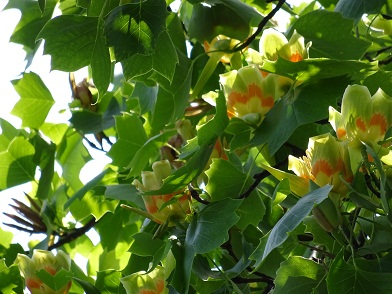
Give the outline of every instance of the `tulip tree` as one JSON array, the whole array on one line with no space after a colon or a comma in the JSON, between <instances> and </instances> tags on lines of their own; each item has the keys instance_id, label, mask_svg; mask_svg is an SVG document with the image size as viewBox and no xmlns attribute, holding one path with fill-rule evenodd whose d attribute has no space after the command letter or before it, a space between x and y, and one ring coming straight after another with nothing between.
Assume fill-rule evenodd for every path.
<instances>
[{"instance_id":1,"label":"tulip tree","mask_svg":"<svg viewBox=\"0 0 392 294\"><path fill-rule=\"evenodd\" d=\"M10 0L4 9L19 9L21 17L9 41L23 45L28 63L21 76L11 82L20 99L11 112L22 120L21 127L0 119L0 191L26 183L33 187L12 204L15 213L7 213L8 222L0 227L0 293L7 293L74 293L389 293L392 288L392 154L391 150L392 116L392 0L320 0L316 1L186 0ZM71 119L58 123L49 122L47 116L56 102L44 79L29 68L40 45L51 60L51 69L68 73L72 92L67 110ZM83 183L79 173L91 159L93 148L112 159L104 170L89 170L92 180ZM15 229L25 233L26 245L12 242ZM87 68L85 79L77 80L74 72ZM37 241L37 234L46 235L42 241Z\"/></svg>"}]
</instances>

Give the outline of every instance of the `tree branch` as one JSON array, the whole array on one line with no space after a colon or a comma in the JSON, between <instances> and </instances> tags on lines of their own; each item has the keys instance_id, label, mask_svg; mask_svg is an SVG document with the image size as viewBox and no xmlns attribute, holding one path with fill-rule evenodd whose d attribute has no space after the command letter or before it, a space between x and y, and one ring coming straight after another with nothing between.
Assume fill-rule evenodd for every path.
<instances>
[{"instance_id":1,"label":"tree branch","mask_svg":"<svg viewBox=\"0 0 392 294\"><path fill-rule=\"evenodd\" d=\"M60 238L58 242L48 247L48 250L52 250L59 247L63 245L71 242L79 237L83 235L87 232L92 228L94 227L97 222L96 222L94 218L92 218L87 224L80 228L76 229L70 233L65 235Z\"/></svg>"},{"instance_id":2,"label":"tree branch","mask_svg":"<svg viewBox=\"0 0 392 294\"><path fill-rule=\"evenodd\" d=\"M285 2L285 0L279 0L278 3L274 9L266 16L263 19L259 24L257 30L245 41L241 44L240 42L238 46L236 45L232 50L232 52L235 52L240 51L244 49L249 46L251 42L255 40L256 37L260 34L264 27L268 22L276 13L282 7ZM273 2L271 1L265 1L268 2Z\"/></svg>"}]
</instances>

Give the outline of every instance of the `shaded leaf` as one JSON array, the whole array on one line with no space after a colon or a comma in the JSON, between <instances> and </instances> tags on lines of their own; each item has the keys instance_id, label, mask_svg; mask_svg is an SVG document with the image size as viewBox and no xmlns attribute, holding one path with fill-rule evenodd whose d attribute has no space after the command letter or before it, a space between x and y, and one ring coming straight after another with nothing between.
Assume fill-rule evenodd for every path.
<instances>
[{"instance_id":1,"label":"shaded leaf","mask_svg":"<svg viewBox=\"0 0 392 294\"><path fill-rule=\"evenodd\" d=\"M164 1L156 0L147 0L134 3L125 4L118 7L111 11L109 15L105 18L104 32L107 40L107 45L113 47L117 61L122 61L137 54L144 55L149 55L153 54L156 46L159 35L166 29L166 25L165 20L168 13Z\"/></svg>"},{"instance_id":2,"label":"shaded leaf","mask_svg":"<svg viewBox=\"0 0 392 294\"><path fill-rule=\"evenodd\" d=\"M343 255L344 251L341 251L334 259L331 265L329 273L327 277L327 285L329 293L349 293L364 294L377 292L378 293L389 293L392 286L392 273L388 272L374 272L365 270L350 264L345 261Z\"/></svg>"},{"instance_id":3,"label":"shaded leaf","mask_svg":"<svg viewBox=\"0 0 392 294\"><path fill-rule=\"evenodd\" d=\"M249 258L256 260L255 268L257 268L268 255L274 249L281 245L288 237L288 233L295 229L311 211L315 204L318 204L327 197L332 188L331 184L323 187L316 190L312 191L298 200L296 204L279 220L271 231L267 235L263 237L259 245Z\"/></svg>"},{"instance_id":4,"label":"shaded leaf","mask_svg":"<svg viewBox=\"0 0 392 294\"><path fill-rule=\"evenodd\" d=\"M335 8L335 12L339 12L345 17L354 19L356 23L360 20L363 14L375 14L379 12L382 7L387 1L385 0L375 0L371 1L363 0L340 0L337 4Z\"/></svg>"},{"instance_id":5,"label":"shaded leaf","mask_svg":"<svg viewBox=\"0 0 392 294\"><path fill-rule=\"evenodd\" d=\"M154 84L153 81L160 77L165 78L169 83L172 81L178 59L176 50L167 31L162 31L162 33L157 36L155 50L148 55L138 54L133 55L126 59L121 61L123 69L124 77L128 80L135 80Z\"/></svg>"},{"instance_id":6,"label":"shaded leaf","mask_svg":"<svg viewBox=\"0 0 392 294\"><path fill-rule=\"evenodd\" d=\"M37 46L36 42L36 38L39 33L43 27L51 18L57 2L56 0L46 0L45 12L42 13L36 1L8 1L7 6L3 9L10 9L15 8L19 10L22 14L22 16L15 28L10 39L10 42L18 43L24 46L30 50L34 51Z\"/></svg>"},{"instance_id":7,"label":"shaded leaf","mask_svg":"<svg viewBox=\"0 0 392 294\"><path fill-rule=\"evenodd\" d=\"M208 205L198 214L193 219L186 232L185 245L185 256L183 265L184 275L183 288L188 289L189 282L193 261L195 254L200 254L207 253L220 246L229 239L228 231L239 219L235 212L241 204L242 200L225 199L225 200L212 203ZM182 265L175 265L178 267Z\"/></svg>"},{"instance_id":8,"label":"shaded leaf","mask_svg":"<svg viewBox=\"0 0 392 294\"><path fill-rule=\"evenodd\" d=\"M317 83L307 84L297 87L282 98L275 105L267 114L261 125L255 131L255 136L251 141L255 146L268 143L269 152L273 154L285 143L298 126L317 121L328 117L328 106L336 106L337 99L342 97L348 82L344 77L339 78L335 78L319 80Z\"/></svg>"}]
</instances>

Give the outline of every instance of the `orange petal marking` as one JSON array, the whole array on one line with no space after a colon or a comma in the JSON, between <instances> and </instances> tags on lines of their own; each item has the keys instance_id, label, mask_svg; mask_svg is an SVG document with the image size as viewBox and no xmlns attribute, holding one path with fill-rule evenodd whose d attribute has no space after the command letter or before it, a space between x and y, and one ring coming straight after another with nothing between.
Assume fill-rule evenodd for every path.
<instances>
[{"instance_id":1,"label":"orange petal marking","mask_svg":"<svg viewBox=\"0 0 392 294\"><path fill-rule=\"evenodd\" d=\"M141 289L139 293L140 294L157 294L160 292L153 291L155 290L145 289Z\"/></svg>"},{"instance_id":2,"label":"orange petal marking","mask_svg":"<svg viewBox=\"0 0 392 294\"><path fill-rule=\"evenodd\" d=\"M263 107L267 107L272 108L274 105L274 100L272 96L269 96L264 99L262 99L262 105Z\"/></svg>"},{"instance_id":3,"label":"orange petal marking","mask_svg":"<svg viewBox=\"0 0 392 294\"><path fill-rule=\"evenodd\" d=\"M156 282L157 290L158 292L156 293L163 293L165 287L164 282L164 280L159 280Z\"/></svg>"},{"instance_id":4,"label":"orange petal marking","mask_svg":"<svg viewBox=\"0 0 392 294\"><path fill-rule=\"evenodd\" d=\"M366 128L367 130L365 122L361 119L363 118L357 118L355 122L356 125L361 131L366 132Z\"/></svg>"},{"instance_id":5,"label":"orange petal marking","mask_svg":"<svg viewBox=\"0 0 392 294\"><path fill-rule=\"evenodd\" d=\"M315 178L320 171L329 177L333 175L333 170L331 166L328 161L324 160L320 160L316 162L312 168L312 174L313 174Z\"/></svg>"},{"instance_id":6,"label":"orange petal marking","mask_svg":"<svg viewBox=\"0 0 392 294\"><path fill-rule=\"evenodd\" d=\"M379 126L381 134L383 134L385 133L387 129L387 125L386 118L382 115L379 113L377 113L373 115L370 121L370 126Z\"/></svg>"},{"instance_id":7,"label":"orange petal marking","mask_svg":"<svg viewBox=\"0 0 392 294\"><path fill-rule=\"evenodd\" d=\"M40 280L37 280L33 278L26 278L26 287L29 289L40 289L40 287L42 283Z\"/></svg>"},{"instance_id":8,"label":"orange petal marking","mask_svg":"<svg viewBox=\"0 0 392 294\"><path fill-rule=\"evenodd\" d=\"M340 139L345 136L346 136L347 133L345 129L341 128L339 130L338 128L336 133L338 138Z\"/></svg>"},{"instance_id":9,"label":"orange petal marking","mask_svg":"<svg viewBox=\"0 0 392 294\"><path fill-rule=\"evenodd\" d=\"M294 54L292 54L289 60L292 62L298 62L303 60L302 56L297 52Z\"/></svg>"}]
</instances>

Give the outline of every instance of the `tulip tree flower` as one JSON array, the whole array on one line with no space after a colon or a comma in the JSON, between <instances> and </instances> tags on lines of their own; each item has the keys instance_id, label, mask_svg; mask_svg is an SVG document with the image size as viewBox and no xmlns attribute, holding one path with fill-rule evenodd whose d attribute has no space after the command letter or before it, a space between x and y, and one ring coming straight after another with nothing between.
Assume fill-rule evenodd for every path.
<instances>
[{"instance_id":1,"label":"tulip tree flower","mask_svg":"<svg viewBox=\"0 0 392 294\"><path fill-rule=\"evenodd\" d=\"M178 192L162 195L156 195L152 196L148 195L142 195L146 208L146 209L154 221L161 224L167 222L168 226L173 226L175 220L184 220L190 209L189 194L183 190ZM163 180L171 174L171 166L169 160L163 160L152 163L152 171L142 171L141 178L142 176L142 182L135 180L132 182L141 193L160 189L163 184Z\"/></svg>"},{"instance_id":2,"label":"tulip tree flower","mask_svg":"<svg viewBox=\"0 0 392 294\"><path fill-rule=\"evenodd\" d=\"M348 152L343 143L337 140L336 138L329 134L323 134L309 139L308 148L306 151L306 156L299 158L289 155L289 170L291 170L298 176L311 180L321 187L327 184L331 184L333 187L332 191L342 195L347 191L347 187L340 177L341 177L347 182L351 182L353 178L353 174L351 172Z\"/></svg>"},{"instance_id":3,"label":"tulip tree flower","mask_svg":"<svg viewBox=\"0 0 392 294\"><path fill-rule=\"evenodd\" d=\"M378 145L378 142L384 140L386 132L392 125L392 98L379 89L372 97L367 87L358 85L347 86L342 99L341 112L336 111L333 107L329 107L329 120L336 133L338 138L349 142L349 147L352 164L352 170L356 170L362 158L360 151L360 147L362 142L366 143L376 151L382 154L390 153L387 149ZM383 160L388 160L385 156Z\"/></svg>"},{"instance_id":4,"label":"tulip tree flower","mask_svg":"<svg viewBox=\"0 0 392 294\"><path fill-rule=\"evenodd\" d=\"M61 289L55 290L51 288L47 285L39 278L38 279L37 273L44 270L51 275L54 276L62 269L69 271L71 266L71 261L70 257L60 250L58 251L56 257L52 252L44 250L34 250L33 255L31 259L27 256L23 254L18 254L17 259L17 263L22 276L25 278L26 286L32 294L67 294L71 286L71 281L65 284Z\"/></svg>"},{"instance_id":5,"label":"tulip tree flower","mask_svg":"<svg viewBox=\"0 0 392 294\"><path fill-rule=\"evenodd\" d=\"M168 293L168 289L165 286L165 271L163 267L157 266L154 270L148 273L141 271L125 277L120 280L125 289L128 294L164 294Z\"/></svg>"},{"instance_id":6,"label":"tulip tree flower","mask_svg":"<svg viewBox=\"0 0 392 294\"><path fill-rule=\"evenodd\" d=\"M220 82L226 97L228 116L241 118L250 123L257 124L263 120L266 113L274 106L275 100L275 84L274 79L268 76L264 78L260 71L256 65L250 65L242 68L238 70L234 70L224 74L220 75Z\"/></svg>"},{"instance_id":7,"label":"tulip tree flower","mask_svg":"<svg viewBox=\"0 0 392 294\"><path fill-rule=\"evenodd\" d=\"M263 58L268 60L273 61L277 60L279 56L283 58L292 62L297 62L308 58L308 52L309 44L305 46L304 38L294 30L293 34L289 40L281 33L271 28L264 30L264 31L260 39L259 46L259 51Z\"/></svg>"}]
</instances>

